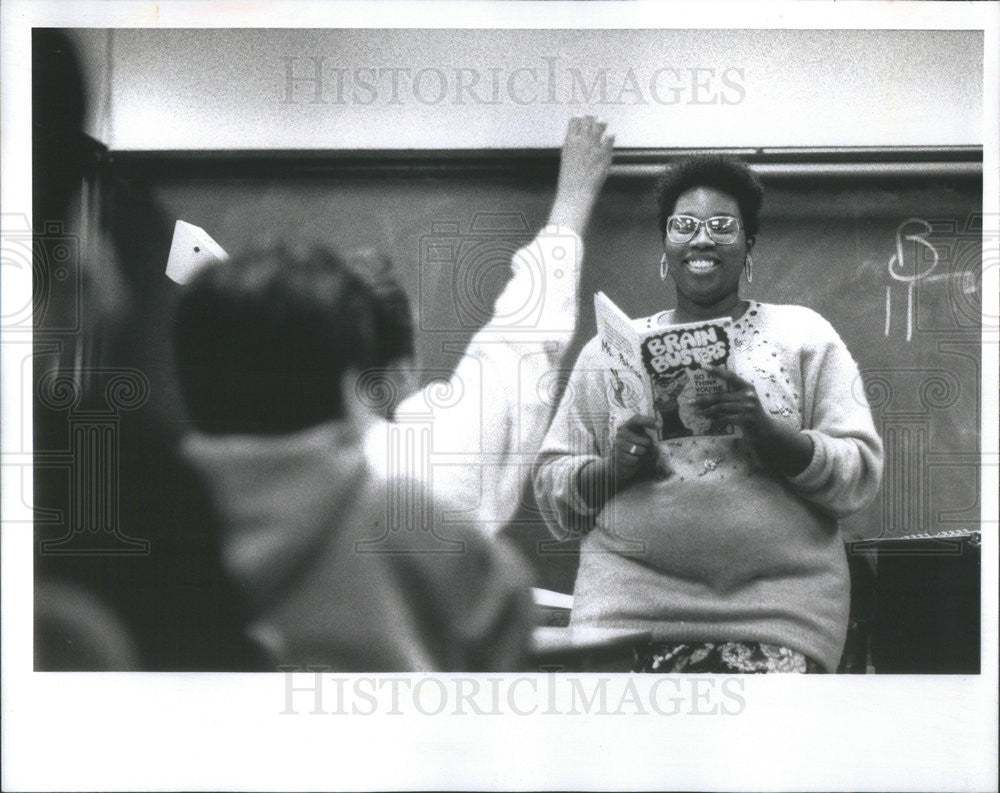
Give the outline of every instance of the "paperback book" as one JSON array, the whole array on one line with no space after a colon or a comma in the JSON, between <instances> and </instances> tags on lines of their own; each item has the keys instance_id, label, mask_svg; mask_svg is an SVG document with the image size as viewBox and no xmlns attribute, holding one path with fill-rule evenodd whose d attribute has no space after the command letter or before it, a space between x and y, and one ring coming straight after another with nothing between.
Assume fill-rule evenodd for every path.
<instances>
[{"instance_id":1,"label":"paperback book","mask_svg":"<svg viewBox=\"0 0 1000 793\"><path fill-rule=\"evenodd\" d=\"M733 425L721 420L713 420L700 414L692 401L699 396L727 391L728 384L705 367L727 368L731 349L730 336L732 321L727 317L680 324L670 322L667 312L632 320L603 292L595 294L595 311L601 348L606 361L605 380L610 411L611 433L637 412L657 417L657 441L681 437L734 434Z\"/></svg>"}]
</instances>

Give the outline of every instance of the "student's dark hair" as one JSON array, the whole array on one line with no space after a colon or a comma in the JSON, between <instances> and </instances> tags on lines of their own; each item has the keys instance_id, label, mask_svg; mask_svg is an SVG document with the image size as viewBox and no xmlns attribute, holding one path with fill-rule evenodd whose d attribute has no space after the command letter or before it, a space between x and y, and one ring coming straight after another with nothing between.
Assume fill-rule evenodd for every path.
<instances>
[{"instance_id":1,"label":"student's dark hair","mask_svg":"<svg viewBox=\"0 0 1000 793\"><path fill-rule=\"evenodd\" d=\"M656 192L659 211L659 227L661 239L664 235L668 217L673 213L678 198L688 190L699 187L710 187L732 196L739 206L746 237L755 237L759 230L759 216L763 198L763 187L759 179L746 163L727 155L693 155L678 160L667 167L658 182Z\"/></svg>"},{"instance_id":2,"label":"student's dark hair","mask_svg":"<svg viewBox=\"0 0 1000 793\"><path fill-rule=\"evenodd\" d=\"M413 318L409 298L396 276L389 258L372 249L359 249L347 255L346 262L351 271L362 279L371 291L374 299L375 345L375 362L378 367L383 367L415 356L415 342Z\"/></svg>"},{"instance_id":3,"label":"student's dark hair","mask_svg":"<svg viewBox=\"0 0 1000 793\"><path fill-rule=\"evenodd\" d=\"M297 256L282 246L267 250L251 252L200 272L182 291L175 306L174 347L181 390L190 416L200 431L216 434L271 434L297 431L344 415L343 373L352 366L362 370L376 364L374 302L370 290L333 252L319 248Z\"/></svg>"}]
</instances>

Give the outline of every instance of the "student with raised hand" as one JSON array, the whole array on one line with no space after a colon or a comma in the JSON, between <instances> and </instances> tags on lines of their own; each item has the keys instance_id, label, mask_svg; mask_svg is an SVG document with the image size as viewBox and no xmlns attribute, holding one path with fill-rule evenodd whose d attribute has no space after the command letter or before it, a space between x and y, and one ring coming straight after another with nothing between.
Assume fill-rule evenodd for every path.
<instances>
[{"instance_id":1,"label":"student with raised hand","mask_svg":"<svg viewBox=\"0 0 1000 793\"><path fill-rule=\"evenodd\" d=\"M237 586L249 613L246 631L264 650L269 668L318 665L339 671L507 671L523 667L531 626L531 604L525 565L506 544L485 537L474 521L452 522L444 547L429 529L445 514L458 511L401 472L383 476L372 470L363 450L362 433L367 420L354 388L358 372L383 363L376 319L386 307L379 296L332 253L322 250L300 253L280 248L248 253L201 271L180 293L175 316L175 350L182 394L194 427L182 444L183 453L206 485L217 520L214 525L225 575ZM389 518L400 520L398 530L382 535L379 528ZM391 499L401 493L409 498L403 505Z\"/></svg>"},{"instance_id":2,"label":"student with raised hand","mask_svg":"<svg viewBox=\"0 0 1000 793\"><path fill-rule=\"evenodd\" d=\"M612 143L601 124L589 118L572 120L564 145L558 187L550 221L531 244L514 256L512 279L497 300L495 317L476 334L449 383L428 386L403 401L382 399L375 414L370 385L391 396L411 389L414 343L409 302L386 261L369 252L343 260L325 250L302 254L280 248L250 253L202 270L181 292L175 319L175 351L184 398L195 427L184 442L184 454L208 485L219 520L219 543L226 573L241 589L254 615L247 628L275 665L321 664L342 671L505 671L524 664L532 621L529 568L503 540L485 537L484 524L500 525L514 511L526 472L543 437L549 412L542 381L558 365L575 329L582 235L610 163ZM434 457L401 456L416 417L432 435ZM448 408L435 405L436 388L463 395ZM524 318L516 310L529 299L537 309Z\"/></svg>"},{"instance_id":3,"label":"student with raised hand","mask_svg":"<svg viewBox=\"0 0 1000 793\"><path fill-rule=\"evenodd\" d=\"M517 510L520 492L530 477L530 468L542 441L551 413L547 381L558 370L577 326L580 271L584 251L583 238L612 159L614 137L606 134L606 125L591 116L570 119L563 145L555 199L547 222L533 241L512 257L512 277L496 300L492 317L474 336L448 383L435 383L385 407L395 420L372 427L366 441L369 458L382 471L406 469L417 479L433 482L434 493L463 505L464 515L474 514L486 531L496 534ZM412 370L412 359L403 354L397 358L396 372ZM364 375L358 388L366 389ZM396 376L396 386L407 378Z\"/></svg>"}]
</instances>

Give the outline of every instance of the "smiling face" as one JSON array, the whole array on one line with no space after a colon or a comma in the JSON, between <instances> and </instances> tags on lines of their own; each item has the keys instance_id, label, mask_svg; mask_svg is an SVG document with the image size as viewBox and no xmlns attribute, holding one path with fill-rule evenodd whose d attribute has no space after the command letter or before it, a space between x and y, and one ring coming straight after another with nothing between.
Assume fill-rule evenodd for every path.
<instances>
[{"instance_id":1,"label":"smiling face","mask_svg":"<svg viewBox=\"0 0 1000 793\"><path fill-rule=\"evenodd\" d=\"M677 288L679 308L686 313L701 314L707 309L709 313L718 310L725 314L738 300L738 287L746 256L752 245L752 239L749 243L742 227L742 216L736 199L730 195L710 187L695 187L678 196L672 215L687 215L703 220L721 215L733 216L741 221L741 229L733 243L717 243L710 237L706 227L702 224L695 236L686 243L675 243L664 237L664 245L670 272Z\"/></svg>"}]
</instances>

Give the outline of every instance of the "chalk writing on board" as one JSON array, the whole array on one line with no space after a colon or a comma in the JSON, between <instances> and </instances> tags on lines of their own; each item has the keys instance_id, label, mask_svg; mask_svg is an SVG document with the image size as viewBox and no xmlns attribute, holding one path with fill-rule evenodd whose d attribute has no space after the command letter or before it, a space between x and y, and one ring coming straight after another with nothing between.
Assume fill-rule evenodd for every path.
<instances>
[{"instance_id":1,"label":"chalk writing on board","mask_svg":"<svg viewBox=\"0 0 1000 793\"><path fill-rule=\"evenodd\" d=\"M954 228L954 221L929 221L918 218L908 218L897 227L895 239L895 252L889 259L888 272L891 279L906 285L906 341L912 340L915 285L919 282L923 285L939 282L960 281L962 291L967 295L975 293L978 289L975 271L965 269L955 272L934 272L940 263L942 253L927 238L935 227L940 231ZM886 287L885 308L885 337L890 335L894 284L890 282ZM954 262L954 253L948 243L943 241L945 260ZM916 244L910 249L910 254L904 258L904 247L907 242Z\"/></svg>"},{"instance_id":2,"label":"chalk writing on board","mask_svg":"<svg viewBox=\"0 0 1000 793\"><path fill-rule=\"evenodd\" d=\"M906 285L906 341L912 340L914 289L917 282L930 276L939 263L939 254L932 244L925 239L932 231L930 223L920 218L908 218L897 227L895 241L895 251L888 263L888 272L891 278ZM914 242L929 251L929 264L920 269L923 259L913 264L913 272L907 275L904 257L904 241ZM892 294L894 285L890 283L886 287L884 335L888 338L890 329ZM920 227L920 232L904 234L904 230L915 226Z\"/></svg>"}]
</instances>

